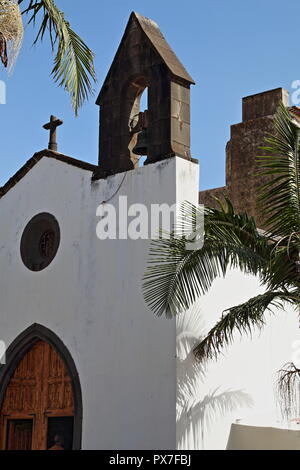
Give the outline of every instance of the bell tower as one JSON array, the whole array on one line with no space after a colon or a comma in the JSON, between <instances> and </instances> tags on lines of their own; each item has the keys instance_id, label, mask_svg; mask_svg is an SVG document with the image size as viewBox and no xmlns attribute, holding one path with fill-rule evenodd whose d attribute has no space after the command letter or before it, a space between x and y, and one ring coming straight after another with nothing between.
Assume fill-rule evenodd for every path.
<instances>
[{"instance_id":1,"label":"bell tower","mask_svg":"<svg viewBox=\"0 0 300 470\"><path fill-rule=\"evenodd\" d=\"M166 41L157 24L151 20L133 12L131 15L119 47L96 102L100 107L99 158L99 170L95 172L94 179L102 178L108 175L126 171L135 168L138 164L139 156L143 155L147 156L145 164L153 163L170 157L177 156L191 160L190 147L190 85L195 83ZM148 108L143 114L140 110L141 96L146 88L148 92Z\"/></svg>"}]
</instances>

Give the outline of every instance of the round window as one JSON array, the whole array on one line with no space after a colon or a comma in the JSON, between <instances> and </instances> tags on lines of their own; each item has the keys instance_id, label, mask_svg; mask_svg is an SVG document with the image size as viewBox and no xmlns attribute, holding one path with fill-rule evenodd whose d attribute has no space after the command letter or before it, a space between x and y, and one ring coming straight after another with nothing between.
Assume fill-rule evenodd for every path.
<instances>
[{"instance_id":1,"label":"round window","mask_svg":"<svg viewBox=\"0 0 300 470\"><path fill-rule=\"evenodd\" d=\"M46 213L41 213L32 218L24 230L21 241L21 258L26 267L32 271L40 271L46 268L53 260L57 252L60 241L60 231L58 223L53 215Z\"/></svg>"}]
</instances>

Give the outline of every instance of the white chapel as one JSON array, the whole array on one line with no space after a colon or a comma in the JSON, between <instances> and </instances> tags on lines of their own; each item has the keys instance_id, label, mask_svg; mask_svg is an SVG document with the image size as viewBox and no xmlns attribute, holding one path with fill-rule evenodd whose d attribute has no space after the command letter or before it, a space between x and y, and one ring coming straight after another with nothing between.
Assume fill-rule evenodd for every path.
<instances>
[{"instance_id":1,"label":"white chapel","mask_svg":"<svg viewBox=\"0 0 300 470\"><path fill-rule=\"evenodd\" d=\"M191 349L226 308L243 300L260 289L257 279L232 270L225 279L218 279L208 294L200 299L192 309L176 319L156 318L143 300L142 284L149 253L150 237L128 237L121 226L126 208L129 221L137 217L134 207L166 204L170 207L188 201L194 204L208 201L208 192L199 192L199 163L190 154L190 88L194 81L171 49L155 22L132 12L121 42L97 100L100 109L99 144L99 165L90 165L88 154L79 159L58 153L56 130L63 123L53 115L46 127L50 133L49 149L36 152L0 190L0 212L2 221L0 235L0 339L7 347L0 368L0 449L48 449L58 444L67 449L227 449L251 445L252 436L264 432L260 440L266 447L283 443L287 447L300 449L300 430L282 427L274 393L274 374L291 356L293 342L297 341L297 317L291 312L280 312L272 317L264 331L250 339L239 338L218 361L203 366L196 363ZM213 195L223 190L233 193L237 167L242 179L246 166L249 177L258 137L263 121L269 123L279 102L287 103L285 91L278 89L243 99L243 122L233 127L231 145L227 150L228 176L226 187L212 190ZM112 236L101 240L98 235L99 221L108 205L114 207L117 217ZM253 138L246 154L247 165L237 166L238 142ZM145 89L148 94L148 110L140 112L140 100ZM140 155L147 157L143 166L140 162Z\"/></svg>"}]
</instances>

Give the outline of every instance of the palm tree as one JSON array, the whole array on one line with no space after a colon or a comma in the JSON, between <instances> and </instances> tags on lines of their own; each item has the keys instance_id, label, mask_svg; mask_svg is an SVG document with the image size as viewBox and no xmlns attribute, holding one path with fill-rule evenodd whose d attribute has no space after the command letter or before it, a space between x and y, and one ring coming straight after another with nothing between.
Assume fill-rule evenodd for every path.
<instances>
[{"instance_id":1,"label":"palm tree","mask_svg":"<svg viewBox=\"0 0 300 470\"><path fill-rule=\"evenodd\" d=\"M53 0L27 0L27 4L25 10L21 13L29 16L28 24L32 23L35 26L39 20L37 36L34 41L34 44L43 39L47 30L49 33L51 46L53 53L56 46L56 54L54 60L54 66L51 74L55 82L66 90L70 94L73 108L77 116L78 110L93 91L93 83L96 79L93 60L93 53L79 36L72 29L69 23L65 18L63 12L58 8ZM18 5L22 4L25 0L0 0L0 58L4 67L11 68L17 55L22 41L23 31L22 19Z\"/></svg>"},{"instance_id":2,"label":"palm tree","mask_svg":"<svg viewBox=\"0 0 300 470\"><path fill-rule=\"evenodd\" d=\"M265 289L264 293L251 298L246 302L224 311L220 319L208 333L194 348L195 355L200 360L216 358L221 351L233 341L235 333L250 335L255 328L262 329L265 323L265 313L275 306L282 306L286 303L293 305L298 315L300 284L300 127L285 107L281 104L274 119L275 133L266 138L267 146L263 147L265 155L257 157L259 164L259 172L267 182L260 188L258 201L264 224L264 232L258 228L254 219L245 213L236 213L228 197L222 202L218 200L219 208L198 208L190 204L185 203L182 209L182 217L190 221L191 226L195 226L198 212L204 211L205 233L203 249L187 250L186 237L177 235L176 229L169 237L153 241L150 250L150 256L143 287L145 301L156 315L164 315L171 317L188 309L199 296L207 292L216 278L225 274L231 268L239 268L242 272L257 275ZM297 385L299 394L300 371L293 363L280 373L279 386L286 399L290 402L294 393L286 393L289 387ZM200 237L196 229L194 239Z\"/></svg>"}]
</instances>

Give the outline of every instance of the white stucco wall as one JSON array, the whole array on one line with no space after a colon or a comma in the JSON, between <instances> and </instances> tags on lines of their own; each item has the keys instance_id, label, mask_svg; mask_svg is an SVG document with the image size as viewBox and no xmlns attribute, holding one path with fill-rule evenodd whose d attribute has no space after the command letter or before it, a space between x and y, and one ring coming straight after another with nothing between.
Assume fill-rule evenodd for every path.
<instances>
[{"instance_id":1,"label":"white stucco wall","mask_svg":"<svg viewBox=\"0 0 300 470\"><path fill-rule=\"evenodd\" d=\"M83 397L83 449L151 449L176 448L175 406L176 396L175 321L155 318L145 305L142 297L141 286L147 258L149 242L144 240L99 240L96 236L96 209L103 200L107 201L120 188L109 204L115 204L119 195L128 195L128 203L175 203L177 199L196 199L198 190L198 168L195 164L175 158L91 183L91 172L44 157L25 177L0 200L1 225L0 238L0 338L8 345L24 330L35 322L43 325L55 332L68 348L75 362L81 382ZM31 218L40 212L48 212L54 215L60 224L61 240L58 252L53 262L43 272L30 272L23 264L20 255L20 242L23 230Z\"/></svg>"},{"instance_id":2,"label":"white stucco wall","mask_svg":"<svg viewBox=\"0 0 300 470\"><path fill-rule=\"evenodd\" d=\"M252 338L245 336L241 337L237 334L232 345L224 349L217 361L209 361L204 368L199 366L195 373L195 361L193 355L188 354L197 343L197 338L203 337L216 322L224 309L237 305L262 292L262 288L255 277L242 274L237 270L231 270L225 278L216 280L208 293L200 299L194 307L182 317L180 324L181 339L176 338L179 352L178 367L182 377L189 375L195 380L192 384L192 394L185 393L187 410L180 410L177 428L177 444L179 448L192 449L226 449L232 423L238 422L242 426L259 426L266 429L261 431L265 436L264 444L260 439L256 443L257 448L268 448L273 435L269 428L289 428L298 429L298 435L292 441L297 443L300 450L300 426L289 424L282 421L275 388L277 373L286 363L291 361L294 352L293 343L300 339L297 313L288 306L285 311L273 309L273 314L265 313L266 325L263 330L254 332ZM282 442L282 448L288 449L291 444L288 433L286 443ZM255 441L253 437L247 448L255 449ZM182 349L183 338L189 338L186 342L186 351ZM182 361L184 368L179 366ZM239 430L234 430L237 436Z\"/></svg>"},{"instance_id":3,"label":"white stucco wall","mask_svg":"<svg viewBox=\"0 0 300 470\"><path fill-rule=\"evenodd\" d=\"M128 196L128 205L135 203L166 203L170 205L187 200L198 203L198 166L179 158L171 159L91 183L91 172L45 157L13 188L0 201L1 226L0 237L0 338L8 345L23 331L34 323L40 323L55 332L69 349L78 370L83 394L83 449L171 449L176 447L187 449L226 449L231 423L238 419L240 423L270 426L279 424L280 417L276 409L274 385L277 370L291 359L293 342L299 338L297 317L294 311L281 312L267 318L267 327L252 338L237 339L216 362L209 362L206 367L196 366L191 350L197 341L216 321L224 309L241 302L261 291L256 279L232 270L225 279L218 279L207 295L202 297L192 309L175 321L154 317L144 304L141 287L148 254L149 240L99 240L96 236L96 209L103 200L117 206L118 196ZM58 219L61 231L61 243L54 261L43 271L36 273L30 271L23 265L20 255L20 242L23 230L31 218L41 212L50 212Z\"/></svg>"}]
</instances>

